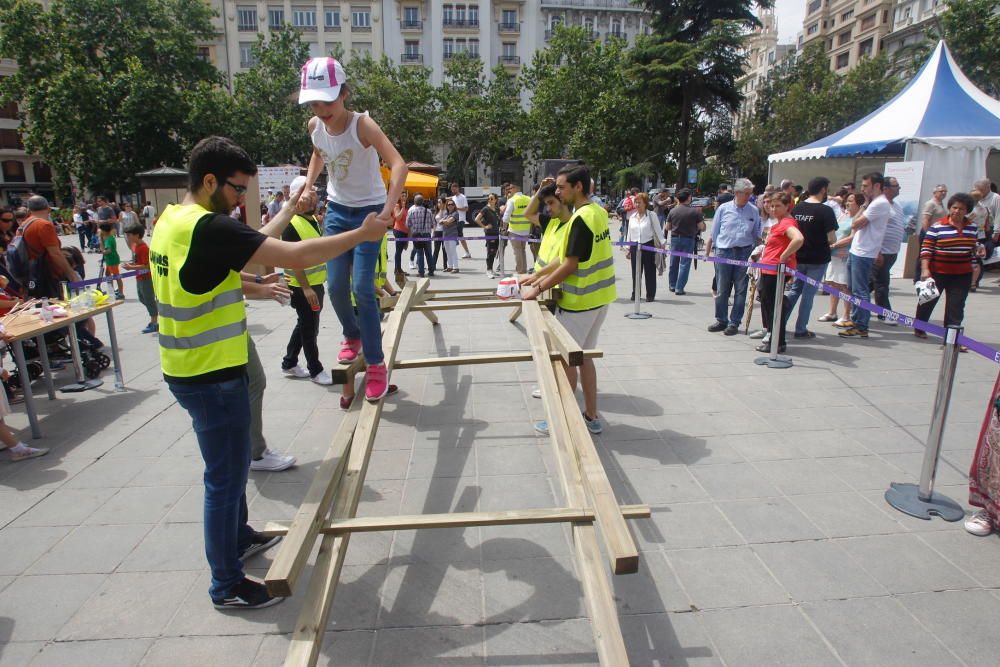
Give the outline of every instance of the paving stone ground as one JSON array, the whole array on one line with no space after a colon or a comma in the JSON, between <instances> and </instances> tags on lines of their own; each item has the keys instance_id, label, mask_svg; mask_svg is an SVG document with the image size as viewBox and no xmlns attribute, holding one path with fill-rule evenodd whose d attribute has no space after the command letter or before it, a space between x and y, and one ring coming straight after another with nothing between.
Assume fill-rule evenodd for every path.
<instances>
[{"instance_id":1,"label":"paving stone ground","mask_svg":"<svg viewBox=\"0 0 1000 667\"><path fill-rule=\"evenodd\" d=\"M869 341L840 341L827 324L815 323L816 340L789 343L794 369L771 370L754 365L753 340L711 333L710 268L701 264L685 297L672 296L662 278L657 302L641 305L655 317L644 322L625 319L631 304L614 303L602 334L599 367L604 434L594 439L621 502L651 504L653 518L631 523L642 552L640 573L612 581L632 665L996 665L1000 642L993 625L1000 614L1000 540L968 536L960 524L912 519L895 511L881 497L889 482L917 479L940 362L938 344L914 339L909 330L873 324ZM127 304L115 310L129 391L115 394L111 378L97 391L38 400L49 457L21 464L0 463L0 665L281 665L302 595L270 609L239 615L220 614L209 605L201 526L201 465L190 423L160 379L155 338L139 334L146 317L129 283ZM598 663L566 534L561 527L531 526L356 535L352 540L320 662L347 666L460 665L593 665ZM547 441L534 435L531 421L543 416L531 364L397 371L400 394L387 402L360 509L361 515L548 507L563 503ZM271 448L298 456L298 469L274 474L251 473L248 494L252 522L291 518L340 419L337 391L282 377L278 364L295 316L289 308L258 302L249 307L250 327L268 371L264 424ZM494 309L440 313L440 328L414 316L406 326L400 357L527 350L525 332ZM966 472L997 366L971 354L961 356L936 487L964 505ZM997 281L991 275L968 302L968 334L998 347ZM462 260L462 275L435 278L436 286L485 285L481 247L473 245L475 260ZM323 359L333 361L340 331L327 304L321 335ZM899 310L915 309L908 281L896 280L892 296ZM627 264L619 257L619 295L630 292ZM249 563L251 573L262 576L271 562L266 554ZM27 436L26 417L19 410L7 421Z\"/></svg>"}]
</instances>

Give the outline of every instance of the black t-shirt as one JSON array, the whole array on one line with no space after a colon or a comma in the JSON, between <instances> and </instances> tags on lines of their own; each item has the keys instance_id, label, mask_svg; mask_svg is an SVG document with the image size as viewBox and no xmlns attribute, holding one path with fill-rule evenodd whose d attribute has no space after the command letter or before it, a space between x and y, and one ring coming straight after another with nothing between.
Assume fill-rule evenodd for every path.
<instances>
[{"instance_id":1,"label":"black t-shirt","mask_svg":"<svg viewBox=\"0 0 1000 667\"><path fill-rule=\"evenodd\" d=\"M498 213L488 206L481 208L482 220L484 227L485 235L490 236L494 236L499 234L500 224Z\"/></svg>"},{"instance_id":2,"label":"black t-shirt","mask_svg":"<svg viewBox=\"0 0 1000 667\"><path fill-rule=\"evenodd\" d=\"M583 219L576 214L567 224L571 225L567 242L566 257L576 257L580 263L587 262L590 258L592 253L594 241L594 235Z\"/></svg>"},{"instance_id":3,"label":"black t-shirt","mask_svg":"<svg viewBox=\"0 0 1000 667\"><path fill-rule=\"evenodd\" d=\"M227 215L221 214L208 214L196 223L187 258L179 273L179 278L182 288L194 294L205 294L219 285L228 275L229 271L240 271L268 237ZM166 381L181 384L203 384L223 382L241 377L245 372L245 364L190 377L175 377L164 374Z\"/></svg>"},{"instance_id":4,"label":"black t-shirt","mask_svg":"<svg viewBox=\"0 0 1000 667\"><path fill-rule=\"evenodd\" d=\"M685 204L678 204L667 214L667 221L671 226L675 235L679 237L693 238L699 234L698 225L703 222L703 217L701 213Z\"/></svg>"},{"instance_id":5,"label":"black t-shirt","mask_svg":"<svg viewBox=\"0 0 1000 667\"><path fill-rule=\"evenodd\" d=\"M828 233L837 229L838 225L834 210L822 203L804 201L793 208L792 213L804 238L803 244L796 254L797 262L801 264L821 264L828 263L831 259L831 253Z\"/></svg>"}]
</instances>

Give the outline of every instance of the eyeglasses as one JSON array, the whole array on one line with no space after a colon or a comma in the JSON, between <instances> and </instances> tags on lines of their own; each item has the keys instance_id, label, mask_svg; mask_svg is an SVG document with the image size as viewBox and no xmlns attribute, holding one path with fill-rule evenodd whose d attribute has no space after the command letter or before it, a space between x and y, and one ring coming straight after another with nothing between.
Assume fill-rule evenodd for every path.
<instances>
[{"instance_id":1,"label":"eyeglasses","mask_svg":"<svg viewBox=\"0 0 1000 667\"><path fill-rule=\"evenodd\" d=\"M235 184L228 180L225 180L224 183L228 185L234 189L237 194L243 194L247 192L247 187Z\"/></svg>"}]
</instances>

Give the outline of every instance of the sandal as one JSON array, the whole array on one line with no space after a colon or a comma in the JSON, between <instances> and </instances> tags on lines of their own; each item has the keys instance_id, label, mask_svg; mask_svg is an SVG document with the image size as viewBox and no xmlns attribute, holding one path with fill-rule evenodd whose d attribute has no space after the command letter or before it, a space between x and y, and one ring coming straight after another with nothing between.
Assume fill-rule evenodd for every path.
<instances>
[{"instance_id":1,"label":"sandal","mask_svg":"<svg viewBox=\"0 0 1000 667\"><path fill-rule=\"evenodd\" d=\"M818 319L818 321L825 322L835 322L839 319L836 314L828 314L821 315Z\"/></svg>"}]
</instances>

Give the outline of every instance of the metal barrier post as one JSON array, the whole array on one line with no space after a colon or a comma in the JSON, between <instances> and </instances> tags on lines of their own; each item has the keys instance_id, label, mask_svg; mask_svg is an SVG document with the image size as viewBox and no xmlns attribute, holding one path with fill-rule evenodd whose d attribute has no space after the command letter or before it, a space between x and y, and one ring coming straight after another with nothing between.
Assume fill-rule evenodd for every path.
<instances>
[{"instance_id":1,"label":"metal barrier post","mask_svg":"<svg viewBox=\"0 0 1000 667\"><path fill-rule=\"evenodd\" d=\"M652 314L645 312L640 312L640 281L642 270L642 244L636 241L635 250L635 260L634 283L633 287L634 291L634 311L625 315L626 318L633 319L648 319L652 317Z\"/></svg>"},{"instance_id":2,"label":"metal barrier post","mask_svg":"<svg viewBox=\"0 0 1000 667\"><path fill-rule=\"evenodd\" d=\"M758 365L765 365L770 368L784 369L792 367L793 363L791 357L778 354L780 328L783 316L784 281L785 273L785 264L781 263L777 267L777 271L772 322L770 329L770 355L756 358L753 362Z\"/></svg>"},{"instance_id":3,"label":"metal barrier post","mask_svg":"<svg viewBox=\"0 0 1000 667\"><path fill-rule=\"evenodd\" d=\"M948 497L933 491L934 483L958 360L960 347L957 340L963 331L962 327L949 326L947 329L939 377L919 485L892 482L884 497L891 506L908 515L927 520L936 515L947 521L958 521L964 517L964 510L960 505Z\"/></svg>"}]
</instances>

